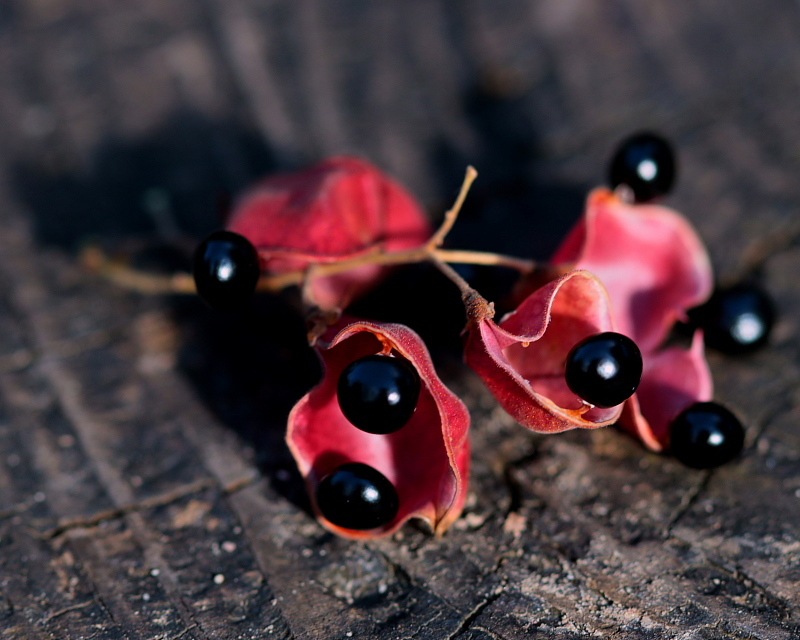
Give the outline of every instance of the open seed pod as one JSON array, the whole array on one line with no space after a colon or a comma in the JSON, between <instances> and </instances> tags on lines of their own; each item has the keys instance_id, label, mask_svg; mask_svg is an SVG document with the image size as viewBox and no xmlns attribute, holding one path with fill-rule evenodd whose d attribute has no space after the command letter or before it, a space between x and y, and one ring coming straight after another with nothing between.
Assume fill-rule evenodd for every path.
<instances>
[{"instance_id":1,"label":"open seed pod","mask_svg":"<svg viewBox=\"0 0 800 640\"><path fill-rule=\"evenodd\" d=\"M703 244L690 224L683 216L664 206L645 204L628 204L607 189L599 188L589 195L585 212L555 254L551 263L557 266L590 270L603 282L611 299L614 320L617 330L633 339L642 351L644 370L639 390L626 404L619 423L643 441L646 446L657 451L669 448L669 424L683 409L696 402L709 400L712 396L712 380L704 354L702 332L695 332L690 347L674 346L665 347L664 343L676 321L686 321L688 310L704 302L712 293L713 279L709 258Z\"/></svg>"},{"instance_id":2,"label":"open seed pod","mask_svg":"<svg viewBox=\"0 0 800 640\"><path fill-rule=\"evenodd\" d=\"M622 410L621 405L608 408L594 407L577 396L568 386L565 376L565 365L571 348L589 336L615 330L608 296L601 282L591 272L575 270L567 273L536 290L498 324L478 308L468 309L468 332L465 351L466 361L478 374L506 411L520 423L533 431L551 433L577 428L595 428L609 425L617 420Z\"/></svg>"},{"instance_id":3,"label":"open seed pod","mask_svg":"<svg viewBox=\"0 0 800 640\"><path fill-rule=\"evenodd\" d=\"M314 508L320 521L325 527L342 536L358 539L368 539L389 535L411 517L426 519L437 534L443 533L461 513L466 495L469 467L469 414L465 406L438 378L425 345L417 334L403 325L341 320L314 344L324 366L323 380L297 403L289 416L287 442L306 481ZM337 388L343 372L352 362L377 354L401 358L412 365L421 383L416 407L407 424L389 434L369 433L353 425L344 415L337 396ZM333 521L337 519L319 500L320 485L338 469L353 462L365 464L380 473L396 491L397 511L373 528L343 526Z\"/></svg>"}]
</instances>

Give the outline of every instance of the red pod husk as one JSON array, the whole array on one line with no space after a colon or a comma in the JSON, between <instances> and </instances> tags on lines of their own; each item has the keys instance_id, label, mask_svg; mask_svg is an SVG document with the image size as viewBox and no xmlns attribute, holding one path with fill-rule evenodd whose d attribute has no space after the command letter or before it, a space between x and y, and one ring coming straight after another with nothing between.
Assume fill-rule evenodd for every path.
<instances>
[{"instance_id":1,"label":"red pod husk","mask_svg":"<svg viewBox=\"0 0 800 640\"><path fill-rule=\"evenodd\" d=\"M395 251L414 248L425 243L431 233L430 225L423 211L410 194L368 162L354 157L341 156L325 160L302 171L268 177L241 198L228 221L227 228L248 238L258 250L263 272L275 274L302 270L313 264L328 264L356 258L380 250ZM387 267L365 266L339 274L315 278L310 290L314 303L324 309L342 309L353 299L378 283L387 272Z\"/></svg>"},{"instance_id":2,"label":"red pod husk","mask_svg":"<svg viewBox=\"0 0 800 640\"><path fill-rule=\"evenodd\" d=\"M701 241L688 221L675 211L659 205L626 203L609 190L602 188L593 191L588 198L586 211L555 254L552 264L590 270L603 282L611 299L617 330L633 339L642 351L644 370L639 390L626 404L619 423L638 437L651 449L658 451L669 448L669 424L680 412L694 402L710 400L713 394L712 380L704 354L702 332L696 331L690 348L675 346L664 348L664 343L676 321L685 321L689 309L706 301L714 288L709 258Z\"/></svg>"},{"instance_id":3,"label":"red pod husk","mask_svg":"<svg viewBox=\"0 0 800 640\"><path fill-rule=\"evenodd\" d=\"M370 539L391 534L410 518L417 517L428 521L437 534L443 533L461 513L466 496L470 455L468 435L470 417L466 407L438 378L425 345L417 334L403 325L361 321L340 321L314 344L324 366L323 380L297 403L288 418L287 442L306 481L317 517L326 528L342 536L357 539ZM367 433L353 426L343 415L337 399L337 384L342 371L353 361L371 354L393 355L407 359L418 373L421 381L421 391L416 410L408 423L396 432L384 435ZM391 481L398 493L400 506L395 518L384 527L367 531L345 529L330 522L320 513L315 496L318 483L335 468L350 462L365 463L378 470Z\"/></svg>"},{"instance_id":4,"label":"red pod husk","mask_svg":"<svg viewBox=\"0 0 800 640\"><path fill-rule=\"evenodd\" d=\"M619 416L623 406L601 408L588 405L568 388L565 378L565 363L570 350L583 339L594 334L615 330L608 296L601 282L590 272L575 270L567 273L533 292L498 325L484 313L470 311L465 352L466 361L478 374L506 411L520 423L533 431L551 433L577 428L595 428L612 424Z\"/></svg>"}]
</instances>

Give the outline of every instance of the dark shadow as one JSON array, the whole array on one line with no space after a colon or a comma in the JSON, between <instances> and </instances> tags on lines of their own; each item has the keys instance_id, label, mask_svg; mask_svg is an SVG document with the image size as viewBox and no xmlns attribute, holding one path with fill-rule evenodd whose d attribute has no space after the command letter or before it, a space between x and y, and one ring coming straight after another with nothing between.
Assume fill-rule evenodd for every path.
<instances>
[{"instance_id":1,"label":"dark shadow","mask_svg":"<svg viewBox=\"0 0 800 640\"><path fill-rule=\"evenodd\" d=\"M380 321L404 324L415 330L427 345L436 364L443 364L443 360L460 359L462 342L460 334L465 325L465 313L458 289L433 267L426 264L417 264L399 268L386 279L383 284L353 304L348 313L356 317L364 317Z\"/></svg>"},{"instance_id":2,"label":"dark shadow","mask_svg":"<svg viewBox=\"0 0 800 640\"><path fill-rule=\"evenodd\" d=\"M184 339L180 353L179 366L197 390L197 394L223 423L230 427L253 448L259 469L270 479L276 491L294 503L311 512L304 484L284 440L287 417L294 404L321 378L321 368L317 357L307 344L304 320L289 292L286 296L260 295L244 310L232 313L220 313L212 310L197 298L183 298L176 300L173 306L175 315L183 330Z\"/></svg>"},{"instance_id":3,"label":"dark shadow","mask_svg":"<svg viewBox=\"0 0 800 640\"><path fill-rule=\"evenodd\" d=\"M277 168L270 152L258 136L231 122L213 122L191 111L181 111L172 116L158 132L141 140L109 139L96 150L87 171L78 173L68 173L39 164L16 166L11 170L17 194L33 213L36 238L40 243L73 249L80 243L93 238L127 238L138 235L168 239L178 236L200 237L219 227L226 206L234 195L257 178Z\"/></svg>"},{"instance_id":4,"label":"dark shadow","mask_svg":"<svg viewBox=\"0 0 800 640\"><path fill-rule=\"evenodd\" d=\"M0 33L5 32L9 32L16 27L22 13L18 0L5 0L0 3Z\"/></svg>"},{"instance_id":5,"label":"dark shadow","mask_svg":"<svg viewBox=\"0 0 800 640\"><path fill-rule=\"evenodd\" d=\"M150 137L134 140L110 139L97 149L85 173L54 172L46 163L15 166L12 172L17 197L31 210L36 240L41 244L74 251L87 241L99 242L111 249L135 250L129 257L135 267L162 272L188 269L193 246L202 237L221 226L232 197L260 177L271 172L294 168L277 164L260 137L232 122L212 122L190 111L178 112ZM290 293L280 296L257 296L245 311L229 314L215 313L196 297L171 297L167 301L184 337L180 348L178 366L214 415L254 448L258 466L280 493L310 512L302 481L284 441L286 418L292 406L318 379L321 371L316 357L306 344L304 322Z\"/></svg>"},{"instance_id":6,"label":"dark shadow","mask_svg":"<svg viewBox=\"0 0 800 640\"><path fill-rule=\"evenodd\" d=\"M474 157L468 157L443 141L433 151L433 161L443 187L441 198L448 207L461 182L466 165L471 164L479 170L479 178L474 184L458 222L448 238L447 246L498 252L535 260L547 260L583 211L587 188L580 185L544 184L536 178L539 159L539 144L526 93L494 86L488 81L480 81L463 98L463 108L477 135L478 147ZM501 301L513 283L515 274L494 268L469 268L462 273L488 298Z\"/></svg>"}]
</instances>

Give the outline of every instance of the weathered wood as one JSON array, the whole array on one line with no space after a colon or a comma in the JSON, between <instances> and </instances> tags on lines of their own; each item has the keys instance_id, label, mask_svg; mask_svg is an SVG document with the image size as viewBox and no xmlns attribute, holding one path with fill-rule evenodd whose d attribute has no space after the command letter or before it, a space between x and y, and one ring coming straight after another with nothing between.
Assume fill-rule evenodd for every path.
<instances>
[{"instance_id":1,"label":"weathered wood","mask_svg":"<svg viewBox=\"0 0 800 640\"><path fill-rule=\"evenodd\" d=\"M274 0L149 0L138 2L9 0L0 4L0 409L0 636L12 638L474 638L796 638L800 633L800 441L796 427L800 384L798 253L800 53L800 7L794 2L688 2L541 0L533 3ZM782 314L770 349L735 361L711 353L718 398L736 409L749 426L743 459L713 472L694 471L650 453L615 429L537 437L512 422L457 360L458 334L463 318L456 293L418 269L392 282L400 302L376 296L365 307L410 322L429 339L441 373L469 405L473 416L473 475L466 513L441 540L410 524L388 540L357 544L329 535L311 518L301 482L281 437L287 412L319 373L290 296L262 299L240 314L219 318L193 300L147 299L118 289L79 268L73 249L88 239L184 242L216 227L221 203L263 173L336 153L361 153L401 179L437 215L448 205L468 161L482 172L451 242L544 258L579 213L586 187L602 181L608 154L618 139L639 128L658 128L676 141L682 162L679 186L670 201L697 223L722 278L755 277L773 293ZM490 289L499 281L480 270L473 275Z\"/></svg>"}]
</instances>

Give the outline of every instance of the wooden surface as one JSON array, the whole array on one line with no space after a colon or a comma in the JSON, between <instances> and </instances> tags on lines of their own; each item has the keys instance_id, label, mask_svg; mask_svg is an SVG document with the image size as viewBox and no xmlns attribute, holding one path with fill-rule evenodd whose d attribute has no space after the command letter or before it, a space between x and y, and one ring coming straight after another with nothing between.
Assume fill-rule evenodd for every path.
<instances>
[{"instance_id":1,"label":"wooden surface","mask_svg":"<svg viewBox=\"0 0 800 640\"><path fill-rule=\"evenodd\" d=\"M800 315L799 249L800 159L800 4L790 1L540 0L536 2L181 0L3 0L0 5L0 635L5 639L73 638L214 639L242 638L511 640L519 638L788 639L800 637ZM261 174L342 152L361 153L408 185L436 217L448 206L468 161L482 173L451 243L544 258L579 213L586 190L604 179L606 160L617 140L639 129L657 129L675 141L682 162L679 185L669 202L689 215L707 241L720 279L756 278L775 296L781 315L771 348L742 360L710 354L719 399L734 408L747 424L747 448L741 460L713 472L691 471L642 447L613 429L540 437L515 426L459 362L457 334L462 320L456 294L425 271L398 278L389 294L366 303L378 312L414 323L429 340L442 373L473 413L474 470L466 513L442 540L410 525L388 540L363 544L336 539L314 522L281 435L288 409L319 375L290 297L264 298L237 316L218 318L195 300L151 299L119 290L80 269L74 251L84 241L160 243L199 237L217 226L220 205ZM490 290L499 280L483 272L471 274Z\"/></svg>"}]
</instances>

